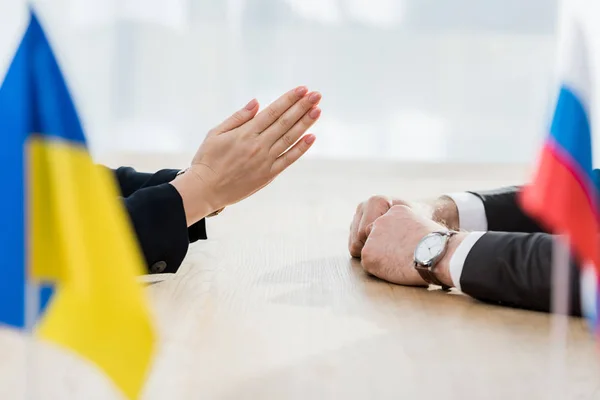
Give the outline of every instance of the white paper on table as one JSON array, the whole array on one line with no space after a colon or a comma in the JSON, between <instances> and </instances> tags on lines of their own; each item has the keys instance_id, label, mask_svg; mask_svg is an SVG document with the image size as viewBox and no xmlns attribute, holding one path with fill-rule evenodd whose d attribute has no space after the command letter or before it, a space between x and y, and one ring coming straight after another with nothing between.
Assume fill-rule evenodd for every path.
<instances>
[{"instance_id":1,"label":"white paper on table","mask_svg":"<svg viewBox=\"0 0 600 400\"><path fill-rule=\"evenodd\" d=\"M138 277L138 281L142 283L148 284L152 284L164 281L172 278L175 274L171 273L166 273L162 274L155 274L143 275Z\"/></svg>"}]
</instances>

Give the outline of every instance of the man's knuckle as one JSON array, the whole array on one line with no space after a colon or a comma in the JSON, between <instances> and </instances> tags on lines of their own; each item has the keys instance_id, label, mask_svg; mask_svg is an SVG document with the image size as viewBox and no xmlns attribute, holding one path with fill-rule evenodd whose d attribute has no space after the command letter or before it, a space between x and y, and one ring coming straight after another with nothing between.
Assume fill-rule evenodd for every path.
<instances>
[{"instance_id":1,"label":"man's knuckle","mask_svg":"<svg viewBox=\"0 0 600 400\"><path fill-rule=\"evenodd\" d=\"M361 254L361 250L362 250L359 244L355 241L350 241L349 246L349 250L350 254L354 257L359 257Z\"/></svg>"},{"instance_id":2,"label":"man's knuckle","mask_svg":"<svg viewBox=\"0 0 600 400\"><path fill-rule=\"evenodd\" d=\"M397 198L392 200L392 205L399 205L410 206L409 203L401 199L397 199Z\"/></svg>"},{"instance_id":3,"label":"man's knuckle","mask_svg":"<svg viewBox=\"0 0 600 400\"><path fill-rule=\"evenodd\" d=\"M391 207L391 211L398 214L403 214L410 213L411 211L411 210L408 206L404 205L395 205Z\"/></svg>"},{"instance_id":4,"label":"man's knuckle","mask_svg":"<svg viewBox=\"0 0 600 400\"><path fill-rule=\"evenodd\" d=\"M371 196L368 201L370 205L376 206L381 205L388 205L389 203L388 199L384 196L380 195L374 195L376 196Z\"/></svg>"},{"instance_id":5,"label":"man's knuckle","mask_svg":"<svg viewBox=\"0 0 600 400\"><path fill-rule=\"evenodd\" d=\"M373 226L371 230L371 235L376 229L378 233L379 232L387 235L390 229L393 229L393 218L395 218L388 213L386 213L374 221Z\"/></svg>"},{"instance_id":6,"label":"man's knuckle","mask_svg":"<svg viewBox=\"0 0 600 400\"><path fill-rule=\"evenodd\" d=\"M363 255L362 253L363 258L367 260L367 262L372 262L375 258L376 254L375 249L372 243L373 242L365 242L362 248Z\"/></svg>"},{"instance_id":7,"label":"man's knuckle","mask_svg":"<svg viewBox=\"0 0 600 400\"><path fill-rule=\"evenodd\" d=\"M385 220L386 214L383 215L375 219L370 223L371 227L370 226L371 232L382 225Z\"/></svg>"},{"instance_id":8,"label":"man's knuckle","mask_svg":"<svg viewBox=\"0 0 600 400\"><path fill-rule=\"evenodd\" d=\"M377 258L373 251L369 247L365 247L362 249L361 262L364 270L372 274L376 274L379 269L379 263Z\"/></svg>"},{"instance_id":9,"label":"man's knuckle","mask_svg":"<svg viewBox=\"0 0 600 400\"><path fill-rule=\"evenodd\" d=\"M387 198L385 196L381 195L374 195L370 197L370 200L375 201L387 201Z\"/></svg>"},{"instance_id":10,"label":"man's knuckle","mask_svg":"<svg viewBox=\"0 0 600 400\"><path fill-rule=\"evenodd\" d=\"M395 214L391 212L386 213L386 214L379 218L378 222L381 230L387 230L385 231L392 229L395 225L395 221L397 221L399 217L398 218L398 214Z\"/></svg>"}]
</instances>

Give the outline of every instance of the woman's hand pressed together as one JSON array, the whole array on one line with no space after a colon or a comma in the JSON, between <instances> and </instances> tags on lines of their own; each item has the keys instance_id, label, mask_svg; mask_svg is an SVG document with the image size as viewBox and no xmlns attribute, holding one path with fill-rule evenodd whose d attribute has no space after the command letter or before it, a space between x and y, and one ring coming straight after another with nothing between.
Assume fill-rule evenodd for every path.
<instances>
[{"instance_id":1,"label":"woman's hand pressed together","mask_svg":"<svg viewBox=\"0 0 600 400\"><path fill-rule=\"evenodd\" d=\"M317 106L321 99L321 94L317 92L308 92L307 87L301 86L288 92L259 113L259 103L254 99L218 126L209 131L204 141L197 151L188 170L179 176L171 183L179 192L183 200L188 226L216 211L240 201L264 187L278 175L302 156L315 141L315 136L311 134L304 135L320 116L321 111Z\"/></svg>"}]
</instances>

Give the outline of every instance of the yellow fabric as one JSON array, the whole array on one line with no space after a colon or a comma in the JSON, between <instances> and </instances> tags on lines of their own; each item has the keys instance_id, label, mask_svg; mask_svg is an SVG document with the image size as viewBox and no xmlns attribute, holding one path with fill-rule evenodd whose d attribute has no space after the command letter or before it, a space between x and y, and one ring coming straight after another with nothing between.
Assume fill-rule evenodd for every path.
<instances>
[{"instance_id":1,"label":"yellow fabric","mask_svg":"<svg viewBox=\"0 0 600 400\"><path fill-rule=\"evenodd\" d=\"M149 311L143 289L135 279L143 270L143 262L126 214L118 201L118 193L111 172L93 164L86 150L58 140L36 137L28 142L30 171L29 180L29 211L30 242L29 251L31 271L34 280L55 282L55 293L37 328L37 333L42 337L74 351L95 363L109 376L128 398L138 398L150 365L155 339Z\"/></svg>"}]
</instances>

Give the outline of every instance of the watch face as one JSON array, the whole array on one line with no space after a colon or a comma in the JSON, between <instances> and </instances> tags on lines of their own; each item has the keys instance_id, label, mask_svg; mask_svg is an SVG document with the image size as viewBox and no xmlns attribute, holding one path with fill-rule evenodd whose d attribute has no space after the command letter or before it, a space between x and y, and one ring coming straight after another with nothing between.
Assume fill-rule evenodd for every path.
<instances>
[{"instance_id":1,"label":"watch face","mask_svg":"<svg viewBox=\"0 0 600 400\"><path fill-rule=\"evenodd\" d=\"M415 251L414 257L416 262L422 265L429 265L433 263L444 251L447 238L446 236L438 233L434 233L428 235L420 242Z\"/></svg>"}]
</instances>

